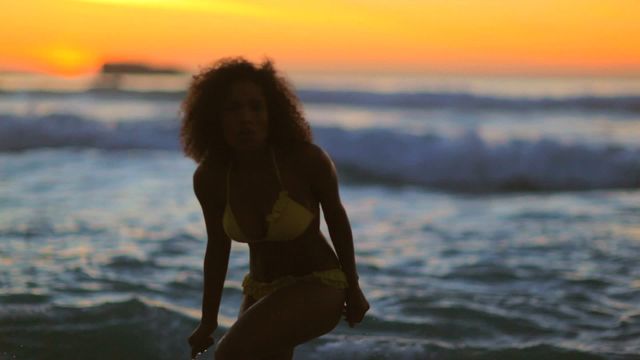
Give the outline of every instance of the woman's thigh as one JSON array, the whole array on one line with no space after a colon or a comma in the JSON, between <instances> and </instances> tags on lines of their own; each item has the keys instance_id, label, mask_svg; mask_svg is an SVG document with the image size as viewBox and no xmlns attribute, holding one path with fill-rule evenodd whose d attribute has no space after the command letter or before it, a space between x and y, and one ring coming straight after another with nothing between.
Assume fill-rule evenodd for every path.
<instances>
[{"instance_id":1,"label":"woman's thigh","mask_svg":"<svg viewBox=\"0 0 640 360\"><path fill-rule=\"evenodd\" d=\"M282 349L277 353L272 354L272 355L261 358L261 360L289 360L293 359L294 349L293 347L290 348ZM239 311L239 317L249 308L253 305L256 301L251 295L245 294L241 305Z\"/></svg>"},{"instance_id":2,"label":"woman's thigh","mask_svg":"<svg viewBox=\"0 0 640 360\"><path fill-rule=\"evenodd\" d=\"M345 291L331 287L315 280L301 282L282 288L250 305L245 297L239 318L220 341L216 349L216 359L246 359L263 358L283 351L329 332L336 326L340 318L345 297Z\"/></svg>"}]
</instances>

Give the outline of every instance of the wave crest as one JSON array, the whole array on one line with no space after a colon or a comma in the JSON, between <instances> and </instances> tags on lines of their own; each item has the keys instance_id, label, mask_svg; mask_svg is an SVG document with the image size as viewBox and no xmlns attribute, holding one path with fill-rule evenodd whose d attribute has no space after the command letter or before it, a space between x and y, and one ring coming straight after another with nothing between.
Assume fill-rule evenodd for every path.
<instances>
[{"instance_id":1,"label":"wave crest","mask_svg":"<svg viewBox=\"0 0 640 360\"><path fill-rule=\"evenodd\" d=\"M544 138L537 140L513 140L500 144L491 144L485 141L473 130L459 137L451 138L435 134L419 135L400 133L385 129L361 129L349 130L340 128L320 127L314 129L317 142L329 152L341 171L351 180L392 184L409 184L458 191L533 191L578 190L612 188L640 188L640 149L618 145L612 146L581 143L568 144L552 139ZM0 152L21 151L39 148L73 147L109 150L128 149L179 150L179 123L171 121L149 121L102 123L72 115L55 114L46 116L31 118L0 114Z\"/></svg>"}]
</instances>

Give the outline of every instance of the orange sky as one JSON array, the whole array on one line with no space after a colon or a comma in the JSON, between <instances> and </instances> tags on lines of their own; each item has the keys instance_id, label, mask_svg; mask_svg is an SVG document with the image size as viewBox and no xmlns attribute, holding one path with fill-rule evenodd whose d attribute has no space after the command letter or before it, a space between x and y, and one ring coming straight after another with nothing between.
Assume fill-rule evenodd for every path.
<instances>
[{"instance_id":1,"label":"orange sky","mask_svg":"<svg viewBox=\"0 0 640 360\"><path fill-rule=\"evenodd\" d=\"M177 65L191 71L222 56L243 55L254 61L266 56L273 58L278 66L287 70L365 70L485 73L588 73L611 74L640 73L640 0L345 0L341 1L265 0L234 1L227 0L21 0L4 2L0 10L0 69L33 70L64 74L76 74L95 71L103 61L143 61L161 65Z\"/></svg>"}]
</instances>

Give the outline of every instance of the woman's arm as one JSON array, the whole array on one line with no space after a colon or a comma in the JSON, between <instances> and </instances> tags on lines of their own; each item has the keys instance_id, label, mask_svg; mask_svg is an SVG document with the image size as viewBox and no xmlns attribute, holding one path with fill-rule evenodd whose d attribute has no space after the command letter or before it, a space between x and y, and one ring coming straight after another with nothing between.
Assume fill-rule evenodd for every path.
<instances>
[{"instance_id":1,"label":"woman's arm","mask_svg":"<svg viewBox=\"0 0 640 360\"><path fill-rule=\"evenodd\" d=\"M329 156L317 146L312 146L310 166L313 174L312 183L313 190L320 202L329 231L331 240L334 246L343 270L346 275L349 286L346 292L344 315L350 327L362 321L370 306L359 285L359 279L356 268L354 247L351 229L346 212L340 200L336 170Z\"/></svg>"},{"instance_id":2,"label":"woman's arm","mask_svg":"<svg viewBox=\"0 0 640 360\"><path fill-rule=\"evenodd\" d=\"M357 287L359 278L356 267L353 240L350 223L348 217L339 197L339 192L337 174L333 163L327 154L320 147L314 146L310 152L313 159L309 162L311 165L312 179L312 186L315 194L318 198L329 230L331 240L345 274L350 287Z\"/></svg>"},{"instance_id":3,"label":"woman's arm","mask_svg":"<svg viewBox=\"0 0 640 360\"><path fill-rule=\"evenodd\" d=\"M196 171L193 178L194 191L201 205L206 225L207 243L204 261L204 285L202 303L202 315L201 326L206 329L212 331L218 326L217 318L225 279L227 271L231 244L230 240L223 230L222 223L222 216L224 209L224 197L221 192L220 181L216 181L210 171L201 165Z\"/></svg>"}]
</instances>

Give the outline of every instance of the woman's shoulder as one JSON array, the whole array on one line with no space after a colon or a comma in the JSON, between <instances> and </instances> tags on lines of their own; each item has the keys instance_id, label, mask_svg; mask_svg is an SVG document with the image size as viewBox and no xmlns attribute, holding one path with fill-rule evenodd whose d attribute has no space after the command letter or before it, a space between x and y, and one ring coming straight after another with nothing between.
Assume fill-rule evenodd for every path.
<instances>
[{"instance_id":1,"label":"woman's shoulder","mask_svg":"<svg viewBox=\"0 0 640 360\"><path fill-rule=\"evenodd\" d=\"M201 193L208 193L213 194L220 193L225 191L225 183L227 167L225 163L219 160L211 158L209 158L199 163L193 175L193 184L196 194Z\"/></svg>"},{"instance_id":2,"label":"woman's shoulder","mask_svg":"<svg viewBox=\"0 0 640 360\"><path fill-rule=\"evenodd\" d=\"M316 144L312 143L308 143L299 143L292 146L289 152L292 160L298 165L305 167L316 168L321 167L325 167L332 164L331 158L326 151Z\"/></svg>"},{"instance_id":3,"label":"woman's shoulder","mask_svg":"<svg viewBox=\"0 0 640 360\"><path fill-rule=\"evenodd\" d=\"M226 165L221 161L217 159L212 158L208 158L199 163L194 173L194 177L205 177L210 178L220 174L224 170L226 170Z\"/></svg>"},{"instance_id":4,"label":"woman's shoulder","mask_svg":"<svg viewBox=\"0 0 640 360\"><path fill-rule=\"evenodd\" d=\"M335 177L335 167L328 153L324 149L317 145L312 143L303 143L301 144L297 144L291 151L291 157L295 167L302 170L311 180L320 180L327 177Z\"/></svg>"}]
</instances>

